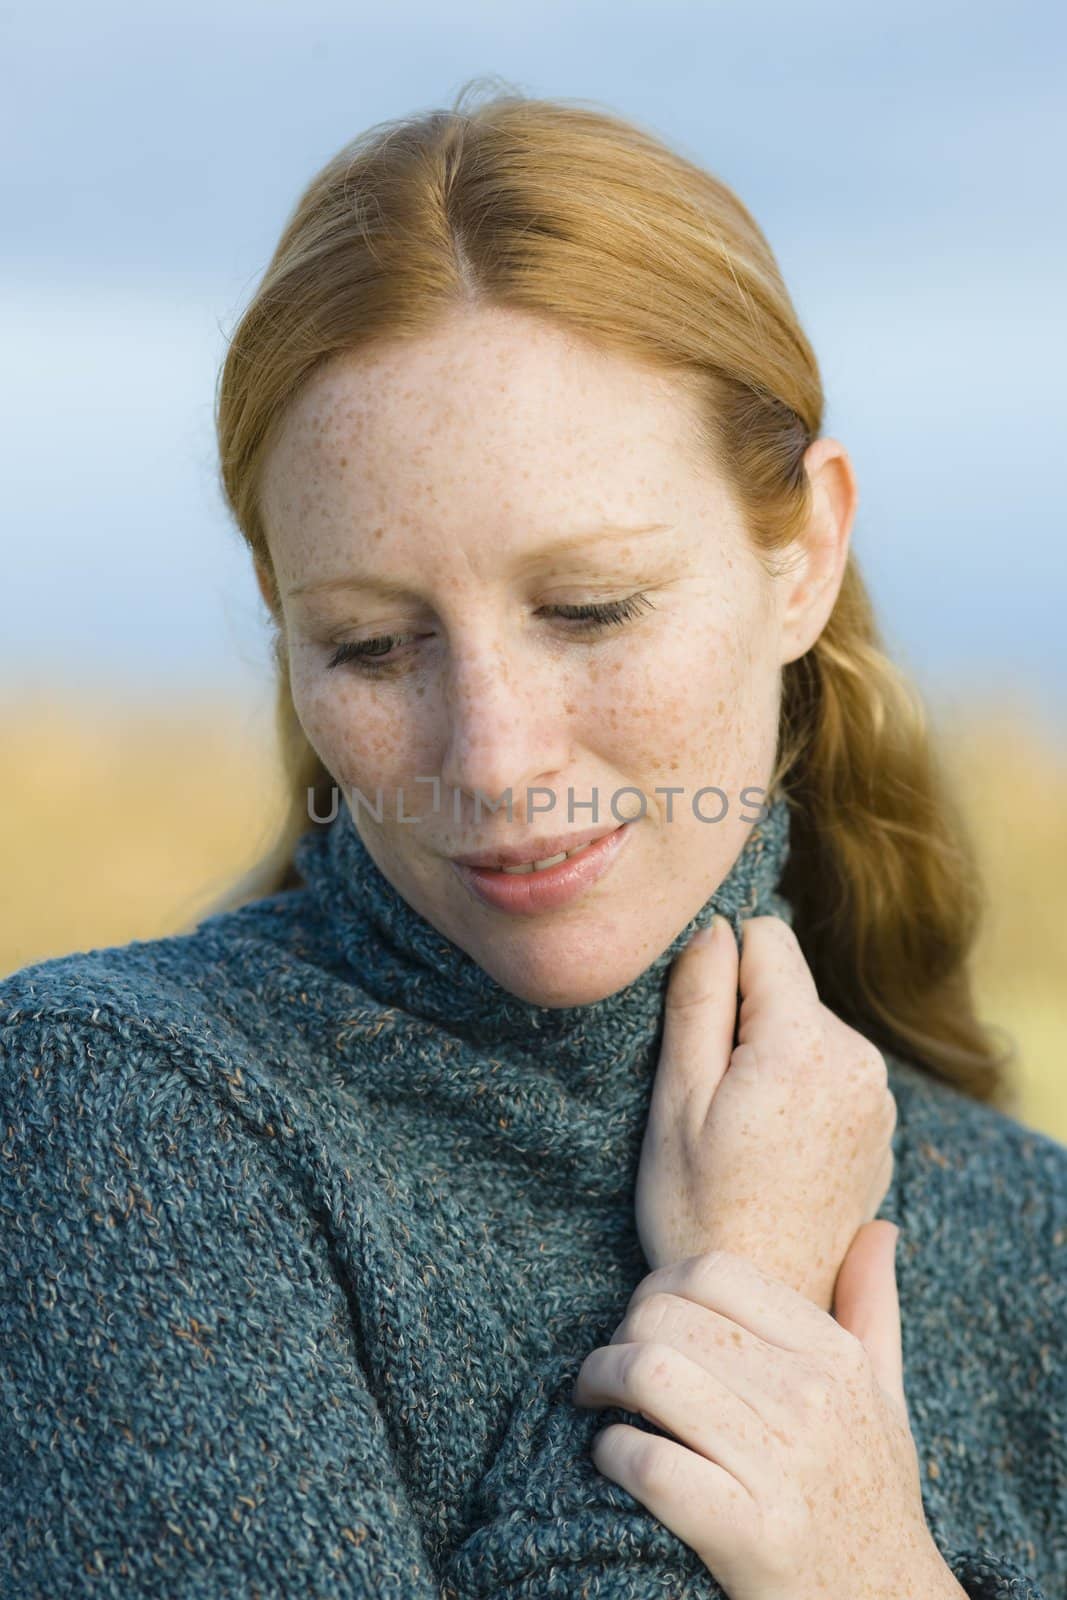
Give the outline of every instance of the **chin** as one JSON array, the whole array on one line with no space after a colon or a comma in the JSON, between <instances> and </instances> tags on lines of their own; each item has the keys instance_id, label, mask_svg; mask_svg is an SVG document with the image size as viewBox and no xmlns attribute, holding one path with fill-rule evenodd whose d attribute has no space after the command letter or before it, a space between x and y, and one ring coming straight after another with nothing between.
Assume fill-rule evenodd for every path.
<instances>
[{"instance_id":1,"label":"chin","mask_svg":"<svg viewBox=\"0 0 1067 1600\"><path fill-rule=\"evenodd\" d=\"M557 948L546 952L543 960L531 960L528 955L516 957L515 962L501 961L482 963L493 978L505 989L527 1003L552 1008L588 1005L605 998L628 985L644 970L653 958L652 953L643 954L625 963L616 955L614 960L607 958L594 968L585 960L569 958L564 950Z\"/></svg>"}]
</instances>

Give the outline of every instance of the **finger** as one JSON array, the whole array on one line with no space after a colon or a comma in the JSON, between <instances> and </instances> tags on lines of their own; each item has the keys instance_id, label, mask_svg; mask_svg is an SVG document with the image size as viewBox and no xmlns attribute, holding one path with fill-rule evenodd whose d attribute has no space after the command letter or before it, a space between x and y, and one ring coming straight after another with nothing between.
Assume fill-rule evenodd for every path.
<instances>
[{"instance_id":1,"label":"finger","mask_svg":"<svg viewBox=\"0 0 1067 1600\"><path fill-rule=\"evenodd\" d=\"M886 1151L871 1189L868 1202L867 1213L862 1221L867 1222L875 1220L877 1213L884 1201L891 1185L895 1161L892 1149Z\"/></svg>"},{"instance_id":2,"label":"finger","mask_svg":"<svg viewBox=\"0 0 1067 1600\"><path fill-rule=\"evenodd\" d=\"M575 1405L593 1408L618 1407L634 1412L673 1435L682 1444L723 1469L754 1494L759 1478L759 1467L775 1444L771 1431L764 1419L717 1375L694 1362L673 1346L650 1341L598 1347L587 1356L578 1374L572 1398Z\"/></svg>"},{"instance_id":3,"label":"finger","mask_svg":"<svg viewBox=\"0 0 1067 1600\"><path fill-rule=\"evenodd\" d=\"M833 1314L836 1321L864 1345L883 1390L906 1415L906 1404L902 1371L902 1341L898 1291L895 1268L895 1247L900 1230L885 1218L860 1226L838 1274L834 1293Z\"/></svg>"},{"instance_id":4,"label":"finger","mask_svg":"<svg viewBox=\"0 0 1067 1600\"><path fill-rule=\"evenodd\" d=\"M732 928L725 919L719 917L707 931L707 941L689 945L672 963L665 1001L663 1038L647 1117L652 1129L671 1129L682 1114L701 1124L730 1060L736 1016L738 951Z\"/></svg>"},{"instance_id":5,"label":"finger","mask_svg":"<svg viewBox=\"0 0 1067 1600\"><path fill-rule=\"evenodd\" d=\"M745 1539L757 1511L754 1499L747 1489L720 1466L673 1441L626 1424L616 1423L604 1428L593 1440L592 1458L597 1470L622 1486L660 1522L697 1553L704 1563L726 1578L726 1553Z\"/></svg>"},{"instance_id":6,"label":"finger","mask_svg":"<svg viewBox=\"0 0 1067 1600\"><path fill-rule=\"evenodd\" d=\"M769 1275L743 1255L713 1249L653 1270L641 1280L631 1297L627 1312L646 1296L660 1292L679 1295L716 1313L782 1350L800 1352L836 1350L842 1345L841 1330L834 1318L788 1284Z\"/></svg>"},{"instance_id":7,"label":"finger","mask_svg":"<svg viewBox=\"0 0 1067 1600\"><path fill-rule=\"evenodd\" d=\"M765 1341L730 1319L676 1294L656 1292L632 1303L608 1342L612 1345L645 1342L670 1345L713 1373L769 1423L779 1424L796 1374L795 1356Z\"/></svg>"},{"instance_id":8,"label":"finger","mask_svg":"<svg viewBox=\"0 0 1067 1600\"><path fill-rule=\"evenodd\" d=\"M747 1042L757 1019L793 1023L819 1005L819 995L812 975L793 929L781 917L761 916L743 920L739 978L741 1005L738 1035L740 1043Z\"/></svg>"}]
</instances>

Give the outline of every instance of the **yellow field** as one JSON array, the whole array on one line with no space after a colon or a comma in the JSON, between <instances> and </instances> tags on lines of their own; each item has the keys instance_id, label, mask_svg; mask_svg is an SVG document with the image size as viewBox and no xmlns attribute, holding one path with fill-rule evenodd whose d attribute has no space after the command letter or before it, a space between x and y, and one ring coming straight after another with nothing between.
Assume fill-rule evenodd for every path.
<instances>
[{"instance_id":1,"label":"yellow field","mask_svg":"<svg viewBox=\"0 0 1067 1600\"><path fill-rule=\"evenodd\" d=\"M268 738L249 718L216 703L138 718L91 703L81 710L40 699L3 713L8 778L1 796L5 917L0 933L0 973L59 954L159 936L186 927L265 849L282 802ZM954 716L943 748L962 781L962 795L982 855L989 909L974 968L983 1017L1005 1029L1018 1046L1019 1119L1067 1141L1067 752L1020 719L1017 710L981 708Z\"/></svg>"}]
</instances>

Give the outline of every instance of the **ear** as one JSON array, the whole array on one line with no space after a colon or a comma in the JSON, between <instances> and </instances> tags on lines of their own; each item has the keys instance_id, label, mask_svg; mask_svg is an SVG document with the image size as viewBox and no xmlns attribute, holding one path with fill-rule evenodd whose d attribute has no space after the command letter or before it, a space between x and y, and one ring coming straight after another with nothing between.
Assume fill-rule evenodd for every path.
<instances>
[{"instance_id":1,"label":"ear","mask_svg":"<svg viewBox=\"0 0 1067 1600\"><path fill-rule=\"evenodd\" d=\"M811 511L806 528L787 553L780 600L781 666L802 656L817 641L831 614L843 579L858 498L856 482L848 452L838 440L820 437L810 445L803 460L811 486Z\"/></svg>"}]
</instances>

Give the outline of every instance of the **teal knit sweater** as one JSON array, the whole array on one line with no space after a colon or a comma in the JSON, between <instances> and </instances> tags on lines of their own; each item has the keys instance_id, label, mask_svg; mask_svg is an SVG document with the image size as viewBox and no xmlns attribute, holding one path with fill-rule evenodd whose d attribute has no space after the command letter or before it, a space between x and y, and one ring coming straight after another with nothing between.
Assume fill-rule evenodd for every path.
<instances>
[{"instance_id":1,"label":"teal knit sweater","mask_svg":"<svg viewBox=\"0 0 1067 1600\"><path fill-rule=\"evenodd\" d=\"M0 1163L4 1280L0 1319L0 1593L6 1600L62 1597L437 1600L721 1600L723 1591L692 1550L591 1462L590 1437L613 1419L655 1430L629 1411L578 1408L570 1395L584 1356L610 1339L647 1267L634 1229L633 1194L671 959L717 909L731 918L792 913L777 891L788 848L788 813L781 799L751 834L729 877L665 953L629 987L593 1005L552 1010L517 1000L412 909L374 866L343 807L333 825L313 828L297 849L303 886L205 920L193 933L39 962L0 982ZM905 1381L929 1527L969 1596L1038 1600L1067 1598L1067 1147L953 1091L911 1062L888 1061L898 1109L893 1185L879 1213L897 1223Z\"/></svg>"}]
</instances>

